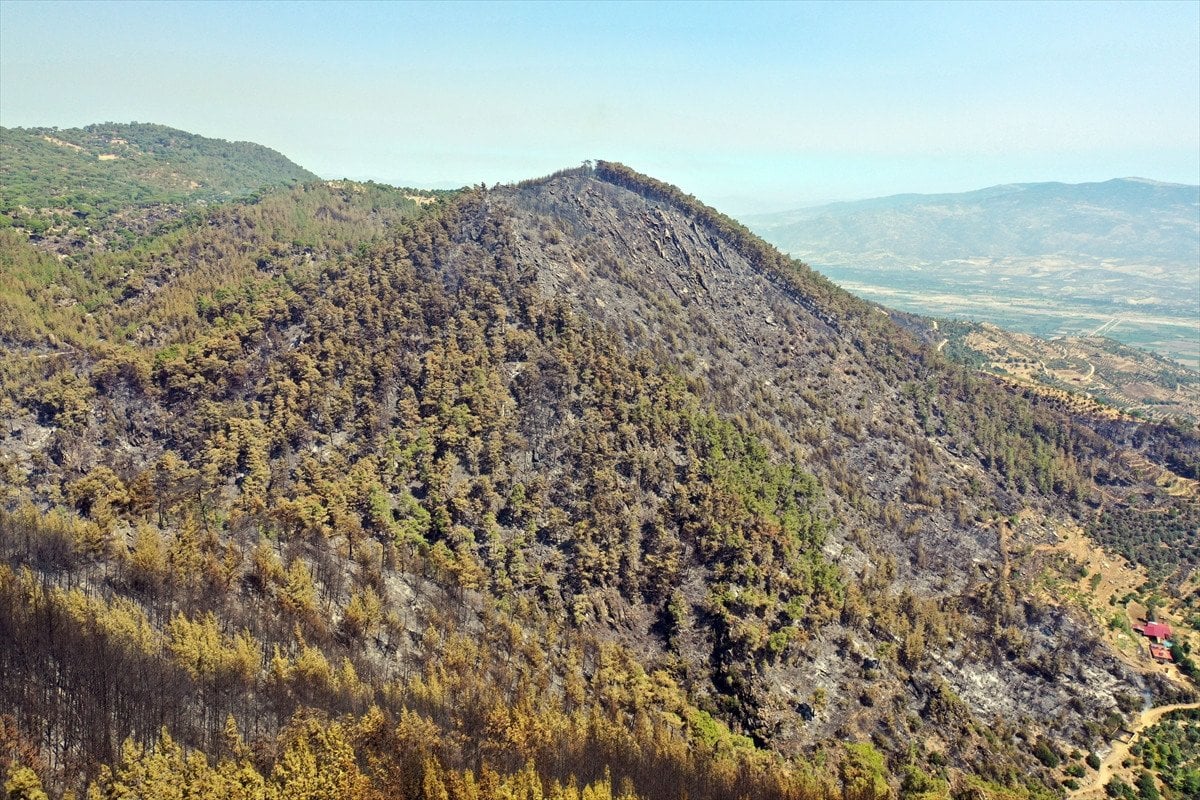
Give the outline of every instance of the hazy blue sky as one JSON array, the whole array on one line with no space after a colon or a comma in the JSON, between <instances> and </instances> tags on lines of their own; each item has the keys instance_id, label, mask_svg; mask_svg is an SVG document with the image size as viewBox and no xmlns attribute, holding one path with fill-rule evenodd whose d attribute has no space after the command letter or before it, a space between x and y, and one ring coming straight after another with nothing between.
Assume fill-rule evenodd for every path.
<instances>
[{"instance_id":1,"label":"hazy blue sky","mask_svg":"<svg viewBox=\"0 0 1200 800\"><path fill-rule=\"evenodd\" d=\"M1133 175L1180 182L1200 183L1200 3L769 3L532 3L42 3L1 0L0 5L0 125L71 127L98 121L154 121L219 138L252 140L272 147L320 174L426 186L517 180L599 157L624 161L734 213L782 208L813 201L915 191L958 191L1007 182L1046 180L1081 181Z\"/></svg>"}]
</instances>

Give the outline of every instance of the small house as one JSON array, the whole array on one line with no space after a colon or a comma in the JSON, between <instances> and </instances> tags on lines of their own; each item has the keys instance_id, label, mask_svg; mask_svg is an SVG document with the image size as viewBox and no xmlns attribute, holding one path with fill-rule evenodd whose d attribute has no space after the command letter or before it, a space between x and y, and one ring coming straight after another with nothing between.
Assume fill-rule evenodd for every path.
<instances>
[{"instance_id":1,"label":"small house","mask_svg":"<svg viewBox=\"0 0 1200 800\"><path fill-rule=\"evenodd\" d=\"M1148 622L1141 625L1134 626L1135 631L1145 636L1154 640L1164 640L1170 637L1172 633L1170 625L1158 622Z\"/></svg>"},{"instance_id":2,"label":"small house","mask_svg":"<svg viewBox=\"0 0 1200 800\"><path fill-rule=\"evenodd\" d=\"M1149 647L1151 656L1154 660L1164 663L1169 663L1173 662L1173 658L1170 649L1161 644L1153 643Z\"/></svg>"}]
</instances>

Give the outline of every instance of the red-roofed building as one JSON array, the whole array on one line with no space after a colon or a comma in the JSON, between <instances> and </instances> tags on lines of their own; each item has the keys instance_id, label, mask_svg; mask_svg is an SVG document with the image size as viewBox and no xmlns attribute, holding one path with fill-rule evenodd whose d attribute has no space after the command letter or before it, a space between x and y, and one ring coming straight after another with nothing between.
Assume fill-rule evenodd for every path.
<instances>
[{"instance_id":1,"label":"red-roofed building","mask_svg":"<svg viewBox=\"0 0 1200 800\"><path fill-rule=\"evenodd\" d=\"M1149 645L1151 657L1162 662L1172 662L1173 658L1169 649L1160 644L1153 643Z\"/></svg>"},{"instance_id":2,"label":"red-roofed building","mask_svg":"<svg viewBox=\"0 0 1200 800\"><path fill-rule=\"evenodd\" d=\"M1142 627L1141 632L1144 636L1155 639L1165 639L1171 636L1172 630L1170 626L1166 624L1157 622L1148 622Z\"/></svg>"}]
</instances>

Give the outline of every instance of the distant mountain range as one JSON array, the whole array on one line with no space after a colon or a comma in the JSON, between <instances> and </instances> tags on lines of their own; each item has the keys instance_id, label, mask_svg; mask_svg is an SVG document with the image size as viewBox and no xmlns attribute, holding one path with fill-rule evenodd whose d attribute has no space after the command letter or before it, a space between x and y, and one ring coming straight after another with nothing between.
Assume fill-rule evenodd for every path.
<instances>
[{"instance_id":1,"label":"distant mountain range","mask_svg":"<svg viewBox=\"0 0 1200 800\"><path fill-rule=\"evenodd\" d=\"M832 204L747 218L749 225L773 243L792 254L820 264L853 264L863 266L906 266L932 264L960 259L1062 256L1106 262L1115 259L1148 264L1196 268L1200 260L1200 187L1124 177L1094 184L1033 183L1004 185L964 193L928 195L910 194Z\"/></svg>"},{"instance_id":2,"label":"distant mountain range","mask_svg":"<svg viewBox=\"0 0 1200 800\"><path fill-rule=\"evenodd\" d=\"M767 240L864 297L917 313L974 318L1041 335L1081 335L1105 326L1115 338L1197 365L1200 334L1200 186L1168 184L1135 177L1085 184L1039 183L1005 185L958 194L904 195L835 204L746 218L747 223Z\"/></svg>"}]
</instances>

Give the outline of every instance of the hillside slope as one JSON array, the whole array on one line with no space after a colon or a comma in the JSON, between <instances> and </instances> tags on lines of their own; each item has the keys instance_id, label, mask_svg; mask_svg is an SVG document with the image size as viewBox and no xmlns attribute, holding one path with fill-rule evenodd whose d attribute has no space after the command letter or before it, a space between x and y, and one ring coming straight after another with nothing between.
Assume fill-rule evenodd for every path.
<instances>
[{"instance_id":1,"label":"hillside slope","mask_svg":"<svg viewBox=\"0 0 1200 800\"><path fill-rule=\"evenodd\" d=\"M141 123L104 123L77 129L37 128L0 128L0 226L14 225L39 235L78 228L83 219L94 227L116 213L134 207L220 202L245 197L264 188L316 180L317 176L263 145L208 138L160 125Z\"/></svg>"},{"instance_id":2,"label":"hillside slope","mask_svg":"<svg viewBox=\"0 0 1200 800\"><path fill-rule=\"evenodd\" d=\"M614 163L418 205L377 187L310 185L221 209L129 251L116 265L92 255L76 285L46 279L28 243L8 242L27 266L29 305L15 301L0 378L4 506L0 519L0 635L22 646L0 651L0 697L13 714L7 739L56 787L158 780L154 768L195 781L241 781L302 797L301 775L323 774L339 797L507 797L521 784L559 798L586 784L592 797L885 797L903 782L913 792L1037 797L1058 786L1041 753L1098 747L1147 692L1167 699L1180 690L1116 657L1071 607L1039 598L1016 556L1070 522L1089 522L1105 504L1178 504L1125 464L1126 453L1196 476L1200 447L1187 433L1075 416L948 363L879 309L855 299L692 198ZM213 759L184 770L174 740Z\"/></svg>"}]
</instances>

